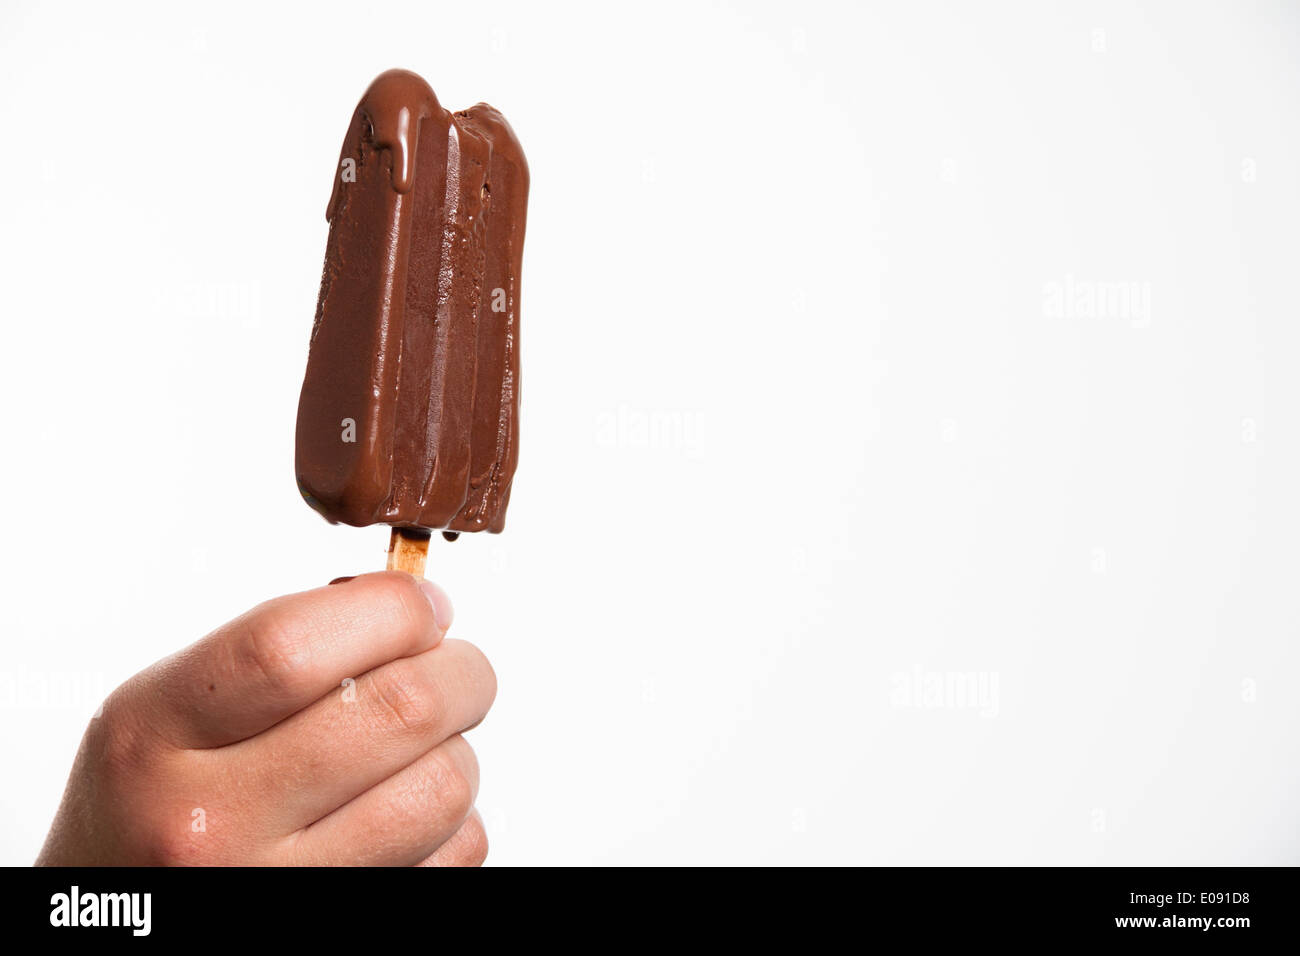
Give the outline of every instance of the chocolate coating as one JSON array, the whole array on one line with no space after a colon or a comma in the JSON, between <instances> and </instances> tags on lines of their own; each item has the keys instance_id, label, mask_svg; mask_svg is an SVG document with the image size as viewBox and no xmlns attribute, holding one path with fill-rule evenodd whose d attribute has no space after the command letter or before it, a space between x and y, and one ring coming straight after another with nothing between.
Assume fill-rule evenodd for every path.
<instances>
[{"instance_id":1,"label":"chocolate coating","mask_svg":"<svg viewBox=\"0 0 1300 956\"><path fill-rule=\"evenodd\" d=\"M344 141L327 214L330 225L321 288L297 420L296 471L303 498L330 521L362 526L378 523L458 532L502 530L518 453L519 353L519 286L529 174L521 146L500 112L483 103L453 115L442 108L428 85L414 73L394 69L378 76L359 102Z\"/></svg>"}]
</instances>

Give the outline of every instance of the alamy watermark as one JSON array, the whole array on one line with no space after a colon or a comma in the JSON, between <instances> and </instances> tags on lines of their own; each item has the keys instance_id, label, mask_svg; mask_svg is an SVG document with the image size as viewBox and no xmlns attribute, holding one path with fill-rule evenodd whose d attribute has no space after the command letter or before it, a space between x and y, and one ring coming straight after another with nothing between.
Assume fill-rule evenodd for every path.
<instances>
[{"instance_id":1,"label":"alamy watermark","mask_svg":"<svg viewBox=\"0 0 1300 956\"><path fill-rule=\"evenodd\" d=\"M216 321L224 323L238 323L245 328L258 328L261 323L261 288L257 283L235 282L209 282L159 286L154 289L155 305L160 312L180 318Z\"/></svg>"},{"instance_id":2,"label":"alamy watermark","mask_svg":"<svg viewBox=\"0 0 1300 956\"><path fill-rule=\"evenodd\" d=\"M23 668L16 670L0 670L0 710L69 710L89 713L96 717L102 716L103 702L110 691L104 674L95 672L49 671L34 671Z\"/></svg>"},{"instance_id":3,"label":"alamy watermark","mask_svg":"<svg viewBox=\"0 0 1300 956\"><path fill-rule=\"evenodd\" d=\"M703 448L703 416L698 410L648 409L621 404L615 408L600 412L595 418L595 440L598 447L610 449L618 448L697 453Z\"/></svg>"},{"instance_id":4,"label":"alamy watermark","mask_svg":"<svg viewBox=\"0 0 1300 956\"><path fill-rule=\"evenodd\" d=\"M1043 315L1050 318L1119 321L1124 322L1136 329L1144 329L1150 325L1152 316L1152 290L1150 282L1079 279L1068 273L1062 281L1050 280L1043 284Z\"/></svg>"},{"instance_id":5,"label":"alamy watermark","mask_svg":"<svg viewBox=\"0 0 1300 956\"><path fill-rule=\"evenodd\" d=\"M909 671L900 671L891 675L891 705L898 709L937 710L968 710L976 712L982 717L996 717L999 713L999 671L931 671L916 667Z\"/></svg>"}]
</instances>

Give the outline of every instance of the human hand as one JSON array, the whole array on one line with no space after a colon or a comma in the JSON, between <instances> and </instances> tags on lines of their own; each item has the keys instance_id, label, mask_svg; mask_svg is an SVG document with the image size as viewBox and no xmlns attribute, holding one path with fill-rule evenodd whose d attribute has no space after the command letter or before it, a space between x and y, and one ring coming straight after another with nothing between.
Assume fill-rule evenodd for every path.
<instances>
[{"instance_id":1,"label":"human hand","mask_svg":"<svg viewBox=\"0 0 1300 956\"><path fill-rule=\"evenodd\" d=\"M443 639L453 617L450 602L437 586L398 572L380 572L266 602L135 676L112 693L84 736L59 810L37 864L48 865L479 865L487 854L486 836L473 806L480 778L475 755L461 735L482 721L496 694L495 676L483 653L467 642Z\"/></svg>"}]
</instances>

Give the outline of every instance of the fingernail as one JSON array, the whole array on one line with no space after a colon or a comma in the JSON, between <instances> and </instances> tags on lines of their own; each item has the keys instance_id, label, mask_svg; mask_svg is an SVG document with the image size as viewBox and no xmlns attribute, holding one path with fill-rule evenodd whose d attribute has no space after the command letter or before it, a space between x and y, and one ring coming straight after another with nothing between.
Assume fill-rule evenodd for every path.
<instances>
[{"instance_id":1,"label":"fingernail","mask_svg":"<svg viewBox=\"0 0 1300 956\"><path fill-rule=\"evenodd\" d=\"M444 632L448 630L452 623L454 615L452 605L448 596L438 585L428 580L422 580L419 585L433 608L437 625Z\"/></svg>"},{"instance_id":2,"label":"fingernail","mask_svg":"<svg viewBox=\"0 0 1300 956\"><path fill-rule=\"evenodd\" d=\"M344 583L353 580L356 576L340 576L328 582L329 585L334 585Z\"/></svg>"}]
</instances>

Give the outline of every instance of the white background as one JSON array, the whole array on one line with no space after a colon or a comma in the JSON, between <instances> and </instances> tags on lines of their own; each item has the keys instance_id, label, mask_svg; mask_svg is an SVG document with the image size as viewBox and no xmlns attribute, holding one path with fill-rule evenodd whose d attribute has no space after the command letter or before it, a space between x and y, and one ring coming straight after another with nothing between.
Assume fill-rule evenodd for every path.
<instances>
[{"instance_id":1,"label":"white background","mask_svg":"<svg viewBox=\"0 0 1300 956\"><path fill-rule=\"evenodd\" d=\"M324 209L348 116L373 75L396 65L420 71L450 109L488 100L509 116L533 173L523 284L523 449L505 534L434 543L430 572L454 597L457 635L483 646L499 672L499 702L472 739L484 770L480 799L497 863L1297 863L1300 591L1300 13L1272 4L654 4L649 7L357 3L178 7L5 5L0 21L3 488L0 863L34 859L94 702L124 678L264 598L383 565L387 530L331 528L299 500L293 477L294 419L325 243Z\"/></svg>"}]
</instances>

